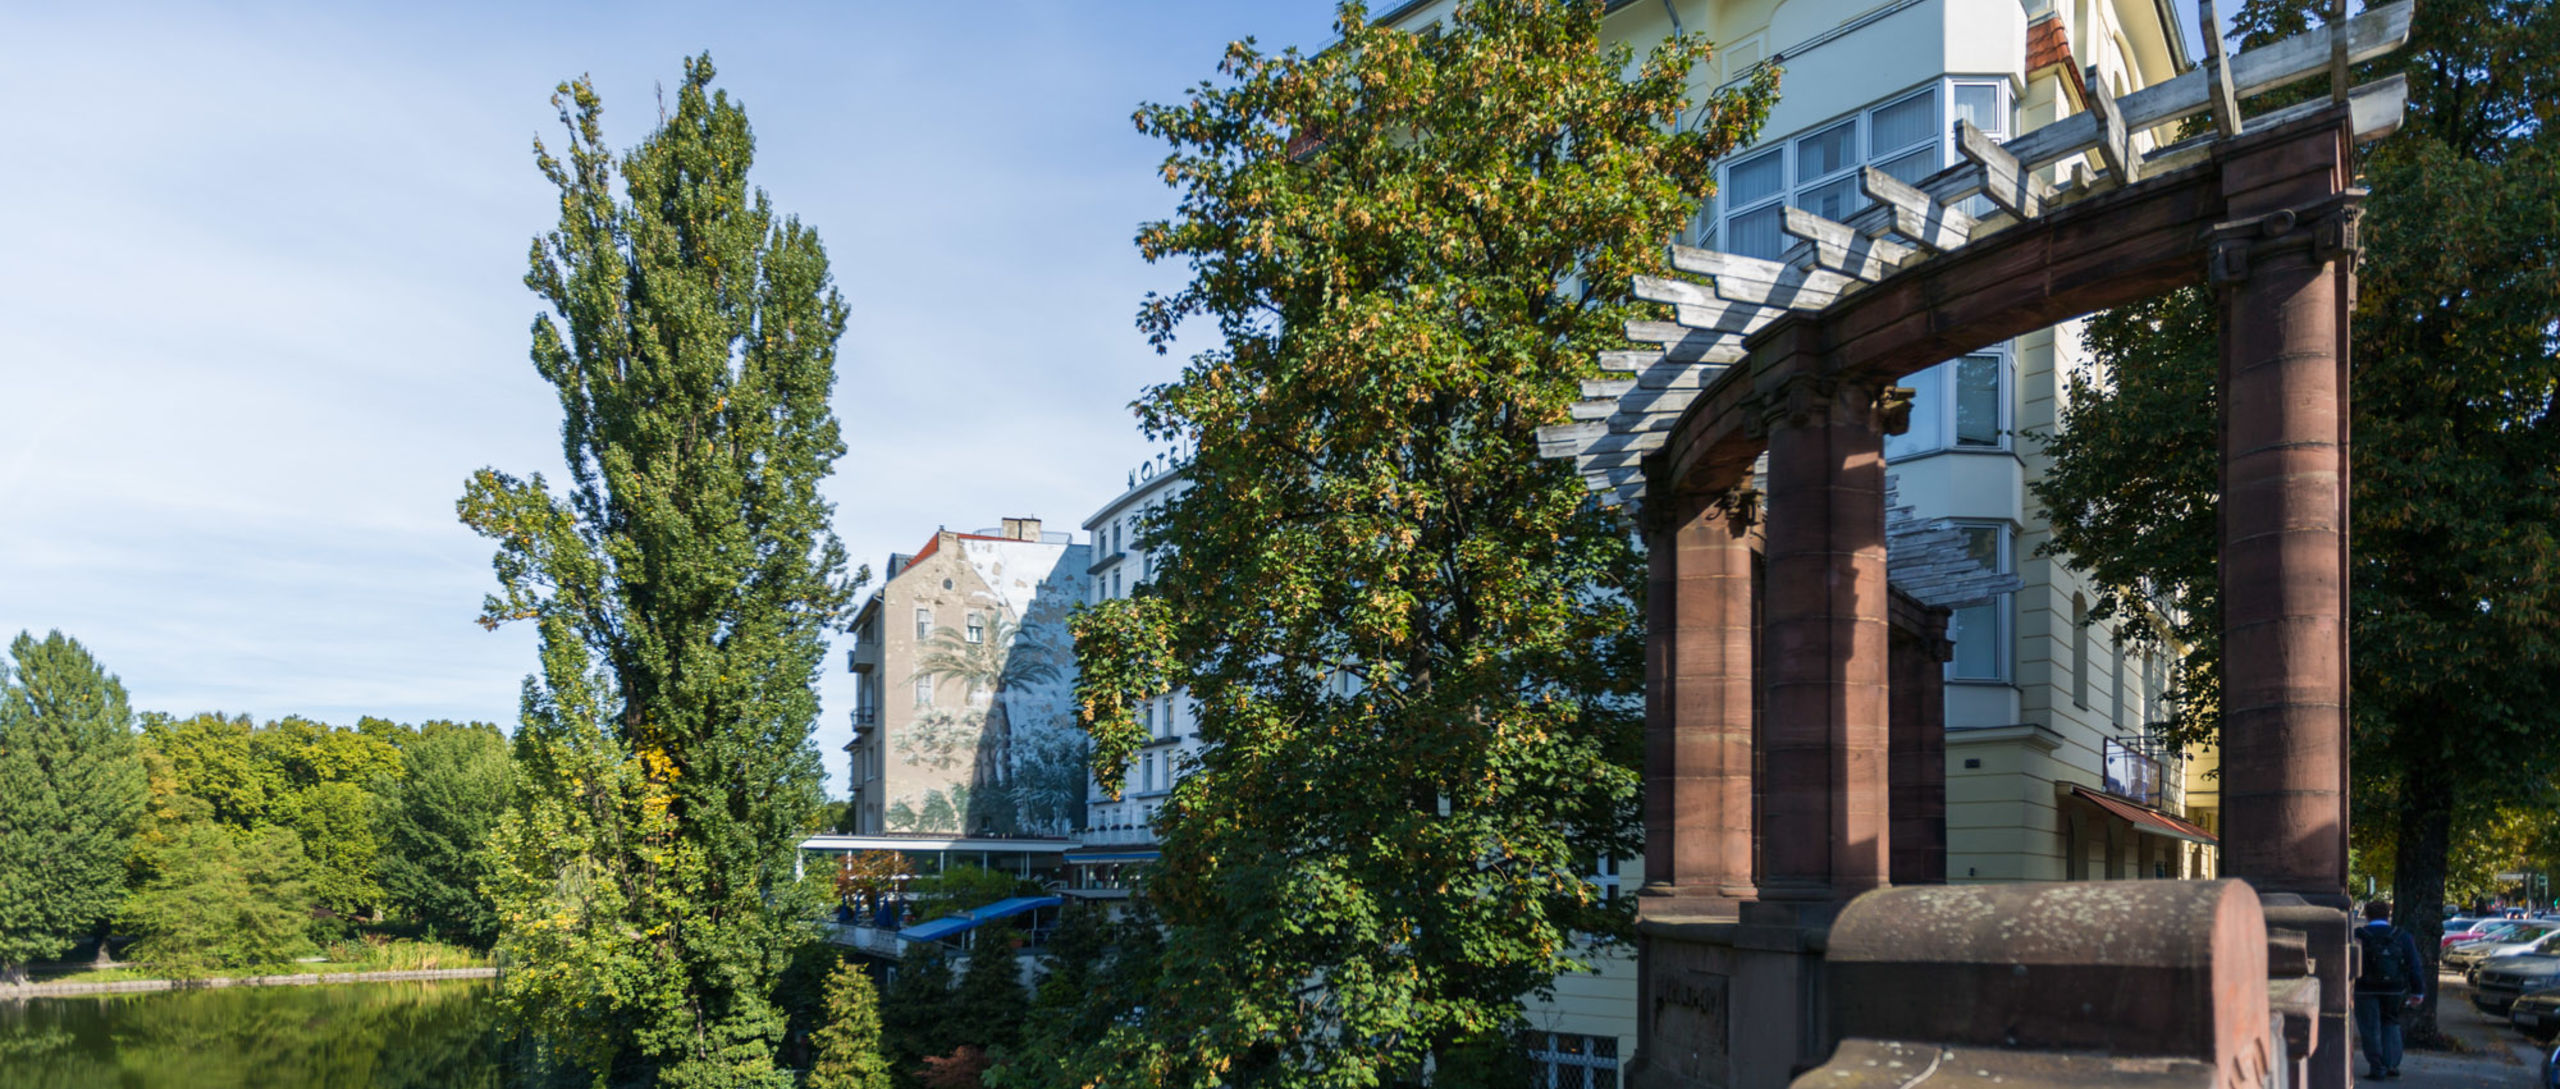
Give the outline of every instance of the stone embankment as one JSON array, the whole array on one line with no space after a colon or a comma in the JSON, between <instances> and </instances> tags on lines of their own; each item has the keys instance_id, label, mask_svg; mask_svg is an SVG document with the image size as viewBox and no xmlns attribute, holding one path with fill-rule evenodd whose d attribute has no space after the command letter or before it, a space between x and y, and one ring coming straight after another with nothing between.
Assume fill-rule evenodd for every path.
<instances>
[{"instance_id":1,"label":"stone embankment","mask_svg":"<svg viewBox=\"0 0 2560 1089\"><path fill-rule=\"evenodd\" d=\"M149 979L88 982L74 981L36 983L13 986L0 985L0 999L91 995L234 987L458 980L495 978L499 973L496 967L474 967L470 968L287 974L175 980L169 979Z\"/></svg>"}]
</instances>

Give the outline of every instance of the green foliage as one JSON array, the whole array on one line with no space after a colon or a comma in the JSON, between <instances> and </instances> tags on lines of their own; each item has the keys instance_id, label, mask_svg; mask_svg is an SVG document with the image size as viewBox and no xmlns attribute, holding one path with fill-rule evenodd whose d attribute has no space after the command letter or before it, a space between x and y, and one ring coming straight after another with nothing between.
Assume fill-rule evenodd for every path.
<instances>
[{"instance_id":1,"label":"green foliage","mask_svg":"<svg viewBox=\"0 0 2560 1089\"><path fill-rule=\"evenodd\" d=\"M1010 920L993 920L973 929L970 958L955 994L955 1012L964 1033L963 1042L991 1050L1010 1049L1019 1042L1030 999L1021 981L1022 964L1015 947L1023 937Z\"/></svg>"},{"instance_id":2,"label":"green foliage","mask_svg":"<svg viewBox=\"0 0 2560 1089\"><path fill-rule=\"evenodd\" d=\"M517 749L525 788L492 837L496 855L487 889L498 906L510 1014L597 1077L685 1086L787 1084L773 1053L786 1024L771 992L817 909L793 875L797 840L820 806L820 765L810 737L826 627L840 619L854 587L819 484L843 448L828 402L845 314L818 237L746 183L756 148L744 112L720 91L708 56L692 59L656 129L619 160L604 147L599 100L586 80L563 84L554 100L569 138L564 158L537 144L538 164L560 193L560 225L534 243L525 282L550 309L533 322L531 360L560 398L568 491L487 469L474 475L458 508L464 522L499 544L484 624L531 620L541 635L540 672L527 683Z\"/></svg>"},{"instance_id":3,"label":"green foliage","mask_svg":"<svg viewBox=\"0 0 2560 1089\"><path fill-rule=\"evenodd\" d=\"M923 919L928 920L983 906L1016 896L1036 894L1040 886L1018 877L972 865L950 866L938 874L919 878L909 883L907 892L922 903L920 909Z\"/></svg>"},{"instance_id":4,"label":"green foliage","mask_svg":"<svg viewBox=\"0 0 2560 1089\"><path fill-rule=\"evenodd\" d=\"M2409 117L2401 132L2367 149L2361 183L2369 187L2354 329L2353 561L2349 573L2355 833L2366 865L2392 872L2405 927L2431 934L2448 881L2479 865L2476 839L2493 832L2500 808L2545 798L2560 760L2560 393L2560 134L2551 129L2552 88L2560 86L2560 6L2523 0L2445 0L2418 5L2409 48L2368 65L2359 81L2398 71L2410 79ZM2187 737L2209 737L2217 727L2214 445L2210 436L2213 314L2202 293L2187 292L2093 322L2105 382L2076 384L2052 449L2057 464L2036 490L2075 566L2120 587L2145 579L2182 608L2189 677L2176 722ZM2314 22L2313 4L2255 0L2236 19L2249 45L2283 37Z\"/></svg>"},{"instance_id":5,"label":"green foliage","mask_svg":"<svg viewBox=\"0 0 2560 1089\"><path fill-rule=\"evenodd\" d=\"M163 975L189 978L218 970L250 969L277 965L314 951L309 929L314 898L310 881L311 868L293 831L272 825L244 832L212 819L189 819L144 848L147 877L127 901L118 922L137 938L129 957Z\"/></svg>"},{"instance_id":6,"label":"green foliage","mask_svg":"<svg viewBox=\"0 0 2560 1089\"><path fill-rule=\"evenodd\" d=\"M1478 0L1425 36L1373 26L1359 4L1340 9L1341 45L1314 56L1230 46L1219 83L1137 113L1139 127L1173 145L1162 174L1179 192L1179 217L1140 228L1147 258L1188 264L1189 284L1145 303L1138 323L1162 348L1190 318L1210 319L1224 341L1137 405L1149 433L1191 442L1190 487L1146 528L1171 553L1148 588L1164 605L1106 605L1079 618L1080 694L1105 784L1124 775L1137 701L1178 686L1198 699L1205 756L1157 817L1165 848L1149 888L1170 932L1148 1011L1073 1057L1072 1072L1154 1085L1356 1085L1417 1078L1443 1049L1514 1025L1521 997L1583 962L1581 935L1624 935L1626 910L1600 904L1576 859L1633 852L1637 833L1641 565L1622 515L1594 504L1568 466L1539 458L1535 428L1565 421L1599 350L1622 347L1632 276L1664 273L1664 249L1711 186L1713 160L1754 134L1776 88L1772 70L1700 105L1685 95L1706 43L1676 38L1641 60L1601 44L1602 4L1568 0Z\"/></svg>"},{"instance_id":7,"label":"green foliage","mask_svg":"<svg viewBox=\"0 0 2560 1089\"><path fill-rule=\"evenodd\" d=\"M55 631L41 641L22 631L8 647L16 668L0 667L0 813L0 983L13 981L30 961L57 956L113 915L125 891L125 862L131 837L146 800L146 777L132 735L133 717L124 687L77 642Z\"/></svg>"},{"instance_id":8,"label":"green foliage","mask_svg":"<svg viewBox=\"0 0 2560 1089\"><path fill-rule=\"evenodd\" d=\"M890 1059L893 1081L900 1089L915 1089L925 1057L949 1054L964 1041L947 953L935 942L910 943L887 988L883 1032L884 1050Z\"/></svg>"},{"instance_id":9,"label":"green foliage","mask_svg":"<svg viewBox=\"0 0 2560 1089\"><path fill-rule=\"evenodd\" d=\"M401 747L414 733L382 719L365 719L351 729L291 716L256 726L249 717L200 714L182 719L147 713L143 727L143 746L165 764L166 775L157 786L203 800L211 818L244 832L273 827L293 831L312 866L310 885L319 903L341 918L371 913L385 899L378 872L382 852L373 794L403 775Z\"/></svg>"},{"instance_id":10,"label":"green foliage","mask_svg":"<svg viewBox=\"0 0 2560 1089\"><path fill-rule=\"evenodd\" d=\"M382 786L377 807L381 882L392 904L408 917L443 936L485 947L496 938L497 917L481 886L488 878L490 857L485 845L503 810L511 788L512 770L506 738L492 725L430 724L425 733L403 749L403 774Z\"/></svg>"},{"instance_id":11,"label":"green foliage","mask_svg":"<svg viewBox=\"0 0 2560 1089\"><path fill-rule=\"evenodd\" d=\"M815 1034L817 1057L805 1085L807 1089L890 1089L889 1063L882 1050L882 1025L878 996L869 974L857 963L847 961L839 964L827 979L824 1022Z\"/></svg>"}]
</instances>

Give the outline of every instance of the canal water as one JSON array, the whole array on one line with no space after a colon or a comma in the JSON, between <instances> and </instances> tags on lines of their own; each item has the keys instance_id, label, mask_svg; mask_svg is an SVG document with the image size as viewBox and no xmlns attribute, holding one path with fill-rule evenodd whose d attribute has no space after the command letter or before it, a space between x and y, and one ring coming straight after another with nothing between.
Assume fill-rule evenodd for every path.
<instances>
[{"instance_id":1,"label":"canal water","mask_svg":"<svg viewBox=\"0 0 2560 1089\"><path fill-rule=\"evenodd\" d=\"M227 988L86 997L0 1000L0 1089L150 1089L256 1087L263 1089L511 1089L520 1081L509 1075L486 981Z\"/></svg>"}]
</instances>

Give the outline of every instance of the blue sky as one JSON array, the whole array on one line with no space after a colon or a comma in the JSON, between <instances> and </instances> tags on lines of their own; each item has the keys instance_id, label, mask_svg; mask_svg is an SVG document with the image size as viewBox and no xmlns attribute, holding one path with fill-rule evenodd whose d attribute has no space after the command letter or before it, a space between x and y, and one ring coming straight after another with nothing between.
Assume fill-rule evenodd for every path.
<instances>
[{"instance_id":1,"label":"blue sky","mask_svg":"<svg viewBox=\"0 0 2560 1089\"><path fill-rule=\"evenodd\" d=\"M10 5L0 10L9 116L0 129L0 403L0 635L58 628L81 639L124 679L139 709L513 722L519 685L534 661L530 631L476 627L490 549L453 519L465 475L479 466L556 473L558 407L524 357L535 300L520 284L529 241L557 212L528 149L557 131L548 96L562 78L592 73L617 146L640 138L685 55L708 48L758 131L757 182L823 236L852 311L835 399L850 449L830 484L842 536L864 563L916 547L940 524L966 530L1029 514L1068 529L1120 490L1126 469L1147 452L1125 405L1179 362L1152 354L1130 323L1139 296L1178 275L1140 262L1129 242L1137 224L1172 207L1155 173L1162 146L1134 132L1130 111L1207 78L1230 38L1316 46L1330 38L1328 3L982 3L978 4L640 5ZM831 657L819 738L837 783L850 685Z\"/></svg>"},{"instance_id":2,"label":"blue sky","mask_svg":"<svg viewBox=\"0 0 2560 1089\"><path fill-rule=\"evenodd\" d=\"M463 480L477 466L557 474L557 405L524 358L535 301L520 285L528 244L557 208L530 159L530 140L557 133L549 94L562 78L592 73L617 146L638 140L684 56L708 48L758 130L757 182L824 237L852 312L836 400L850 450L830 485L841 535L863 563L918 546L938 525L970 530L1023 514L1069 529L1121 489L1126 469L1147 453L1125 405L1179 362L1152 354L1130 325L1140 295L1176 284L1179 270L1145 266L1129 244L1137 223L1169 212L1159 144L1134 132L1130 110L1207 78L1230 38L1315 47L1331 37L1327 2L996 3L969 4L10 5L0 8L0 91L14 107L0 129L0 635L59 628L87 642L149 710L514 721L518 686L534 660L530 631L475 626L490 550L452 517ZM837 656L825 676L819 738L837 785L851 689Z\"/></svg>"}]
</instances>

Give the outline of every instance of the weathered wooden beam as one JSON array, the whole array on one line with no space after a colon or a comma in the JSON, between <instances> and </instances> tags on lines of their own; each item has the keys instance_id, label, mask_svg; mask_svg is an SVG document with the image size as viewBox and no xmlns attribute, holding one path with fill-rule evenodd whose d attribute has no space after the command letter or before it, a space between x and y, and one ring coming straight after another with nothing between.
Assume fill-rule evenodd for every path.
<instances>
[{"instance_id":1,"label":"weathered wooden beam","mask_svg":"<svg viewBox=\"0 0 2560 1089\"><path fill-rule=\"evenodd\" d=\"M1676 323L1648 321L1629 321L1624 329L1627 338L1636 342L1662 345L1665 358L1686 362L1736 362L1748 356L1741 333L1697 330Z\"/></svg>"},{"instance_id":2,"label":"weathered wooden beam","mask_svg":"<svg viewBox=\"0 0 2560 1089\"><path fill-rule=\"evenodd\" d=\"M1825 307L1856 285L1850 278L1824 270L1803 270L1776 262L1684 246L1672 246L1670 254L1673 266L1681 271L1710 277L1717 297L1730 301L1762 306L1811 310Z\"/></svg>"},{"instance_id":3,"label":"weathered wooden beam","mask_svg":"<svg viewBox=\"0 0 2560 1089\"><path fill-rule=\"evenodd\" d=\"M1642 449L1599 451L1570 455L1578 472L1641 466L1643 460L1652 453L1652 448ZM1552 457L1556 455L1541 455Z\"/></svg>"},{"instance_id":4,"label":"weathered wooden beam","mask_svg":"<svg viewBox=\"0 0 2560 1089\"><path fill-rule=\"evenodd\" d=\"M1956 124L1957 147L1964 158L1978 165L1984 173L1983 196L2020 221L2041 215L2052 187L2037 178L2003 147L1968 120L1960 120Z\"/></svg>"},{"instance_id":5,"label":"weathered wooden beam","mask_svg":"<svg viewBox=\"0 0 2560 1089\"><path fill-rule=\"evenodd\" d=\"M1571 418L1581 421L1599 420L1612 421L1668 413L1675 414L1685 409L1699 393L1699 387L1683 388L1634 388L1612 399L1579 401L1568 407Z\"/></svg>"},{"instance_id":6,"label":"weathered wooden beam","mask_svg":"<svg viewBox=\"0 0 2560 1089\"><path fill-rule=\"evenodd\" d=\"M1609 490L1632 483L1641 483L1644 479L1644 470L1639 466L1629 466L1589 471L1579 474L1591 490Z\"/></svg>"},{"instance_id":7,"label":"weathered wooden beam","mask_svg":"<svg viewBox=\"0 0 2560 1089\"><path fill-rule=\"evenodd\" d=\"M1630 384L1627 388L1704 388L1731 367L1725 363L1705 363L1670 359L1656 353L1607 353L1639 358L1625 361L1630 365L1613 366L1611 360L1603 360L1602 369L1632 374L1633 378L1589 380L1582 381L1582 392L1585 397L1615 396L1619 394L1594 392Z\"/></svg>"},{"instance_id":8,"label":"weathered wooden beam","mask_svg":"<svg viewBox=\"0 0 2560 1089\"><path fill-rule=\"evenodd\" d=\"M1708 286L1677 279L1639 275L1631 278L1631 294L1638 300L1670 304L1710 304L1719 300L1719 296Z\"/></svg>"},{"instance_id":9,"label":"weathered wooden beam","mask_svg":"<svg viewBox=\"0 0 2560 1089\"><path fill-rule=\"evenodd\" d=\"M2264 47L2232 55L2226 68L2237 98L2243 99L2323 73L2330 67L2331 38L2340 28L2330 25ZM2129 130L2142 131L2210 108L2208 79L2200 68L2125 95L2117 104ZM2031 171L2094 148L2101 135L2098 119L2086 112L2066 117L2006 142L2005 148ZM2366 10L2345 23L2349 63L2359 63L2395 51L2408 41L2412 0L2400 0Z\"/></svg>"},{"instance_id":10,"label":"weathered wooden beam","mask_svg":"<svg viewBox=\"0 0 2560 1089\"><path fill-rule=\"evenodd\" d=\"M2213 0L2200 0L2201 34L2206 54L2200 70L2204 77L2207 104L2216 132L2223 137L2239 136L2243 124L2239 103Z\"/></svg>"},{"instance_id":11,"label":"weathered wooden beam","mask_svg":"<svg viewBox=\"0 0 2560 1089\"><path fill-rule=\"evenodd\" d=\"M1608 423L1586 422L1540 427L1536 432L1542 457L1578 457L1583 455L1616 452L1643 452L1658 449L1662 444L1672 422L1666 418L1661 426L1639 431L1614 431Z\"/></svg>"},{"instance_id":12,"label":"weathered wooden beam","mask_svg":"<svg viewBox=\"0 0 2560 1089\"><path fill-rule=\"evenodd\" d=\"M1960 248L1969 241L1975 219L1960 209L1941 204L1922 191L1870 166L1861 170L1861 188L1867 195L1889 211L1894 232L1929 250L1943 252Z\"/></svg>"},{"instance_id":13,"label":"weathered wooden beam","mask_svg":"<svg viewBox=\"0 0 2560 1089\"><path fill-rule=\"evenodd\" d=\"M1682 304L1674 308L1677 324L1693 330L1747 335L1768 325L1786 311L1781 308L1765 308L1750 304L1718 299L1706 304Z\"/></svg>"},{"instance_id":14,"label":"weathered wooden beam","mask_svg":"<svg viewBox=\"0 0 2560 1089\"><path fill-rule=\"evenodd\" d=\"M2116 102L2108 93L2096 67L2090 66L2087 77L2088 85L2087 100L2089 111L2099 122L2100 136L2095 149L2106 171L2120 185L2129 185L2139 180L2141 161L2131 145L2131 133Z\"/></svg>"},{"instance_id":15,"label":"weathered wooden beam","mask_svg":"<svg viewBox=\"0 0 2560 1089\"><path fill-rule=\"evenodd\" d=\"M1886 239L1869 237L1848 226L1790 206L1782 208L1782 229L1786 234L1803 240L1809 245L1812 258L1819 267L1860 280L1873 281L1895 272L1916 255L1912 249Z\"/></svg>"},{"instance_id":16,"label":"weathered wooden beam","mask_svg":"<svg viewBox=\"0 0 2560 1089\"><path fill-rule=\"evenodd\" d=\"M2396 131L2404 118L2408 91L2406 74L2397 74L2353 88L2349 97L2351 122L2357 141L2375 140ZM2154 176L2190 166L2209 157L2212 145L2220 139L2218 134L2204 134L2155 151L2145 157L2144 173ZM2243 132L2266 131L2330 109L2334 104L2325 99L2312 99L2247 119Z\"/></svg>"}]
</instances>

